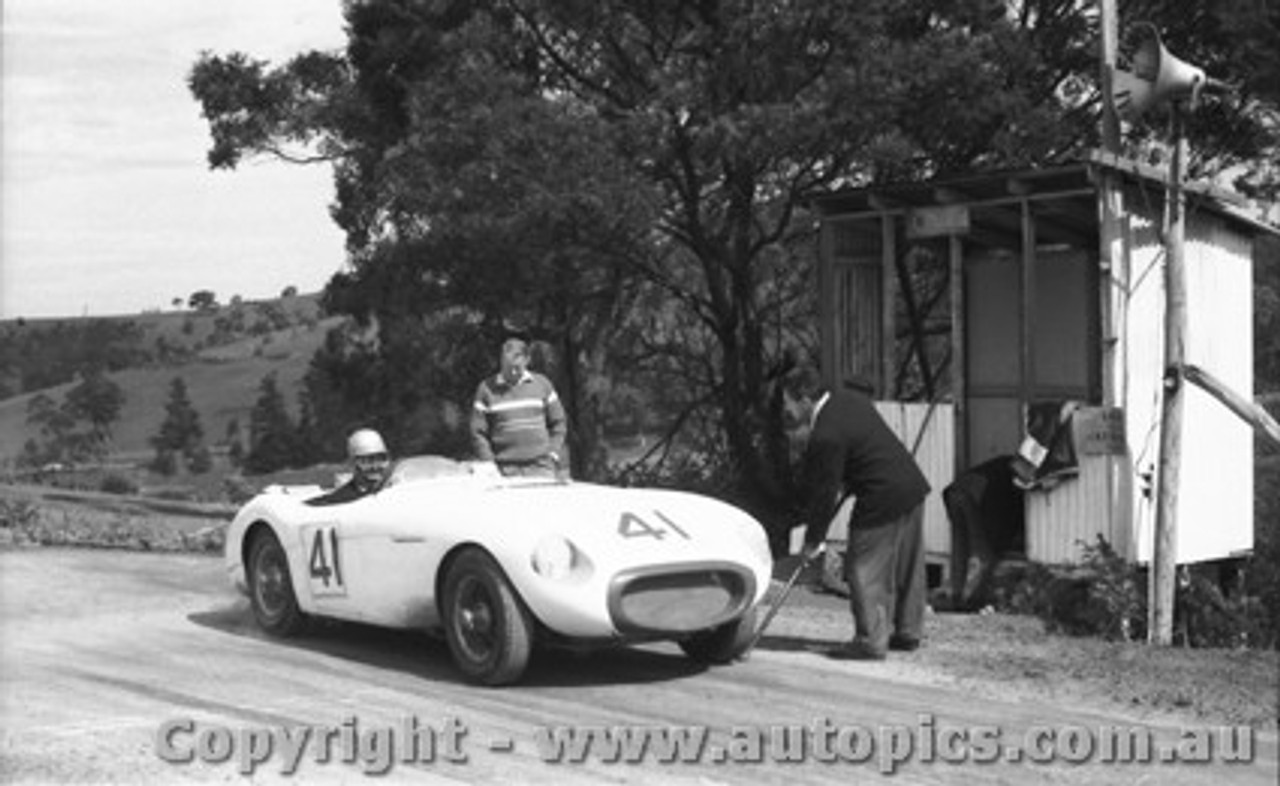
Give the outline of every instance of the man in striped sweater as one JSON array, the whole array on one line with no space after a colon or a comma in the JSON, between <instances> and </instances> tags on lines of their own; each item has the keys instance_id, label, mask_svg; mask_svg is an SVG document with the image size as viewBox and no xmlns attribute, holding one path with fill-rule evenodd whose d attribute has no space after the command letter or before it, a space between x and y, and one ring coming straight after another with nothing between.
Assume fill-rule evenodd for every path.
<instances>
[{"instance_id":1,"label":"man in striped sweater","mask_svg":"<svg viewBox=\"0 0 1280 786\"><path fill-rule=\"evenodd\" d=\"M476 393L471 421L474 452L480 461L494 461L502 475L556 476L566 432L566 418L563 406L551 382L544 376L528 369L530 356L528 344L520 338L510 338L503 344L498 374L481 380Z\"/></svg>"}]
</instances>

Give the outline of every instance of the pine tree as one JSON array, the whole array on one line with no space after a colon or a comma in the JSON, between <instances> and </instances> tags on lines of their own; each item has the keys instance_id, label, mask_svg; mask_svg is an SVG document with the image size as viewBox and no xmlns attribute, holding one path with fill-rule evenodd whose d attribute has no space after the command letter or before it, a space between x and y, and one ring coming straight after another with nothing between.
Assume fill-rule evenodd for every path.
<instances>
[{"instance_id":1,"label":"pine tree","mask_svg":"<svg viewBox=\"0 0 1280 786\"><path fill-rule=\"evenodd\" d=\"M245 450L241 434L241 429L238 419L232 418L228 423L225 436L225 443L228 447L228 457L233 466L239 467L243 465L245 460Z\"/></svg>"},{"instance_id":2,"label":"pine tree","mask_svg":"<svg viewBox=\"0 0 1280 786\"><path fill-rule=\"evenodd\" d=\"M250 415L250 448L245 460L245 469L251 473L267 473L290 466L294 463L295 428L286 409L283 396L279 389L276 374L272 372L263 378L259 388L259 396Z\"/></svg>"},{"instance_id":3,"label":"pine tree","mask_svg":"<svg viewBox=\"0 0 1280 786\"><path fill-rule=\"evenodd\" d=\"M321 459L321 450L317 433L315 409L311 398L304 389L299 396L299 416L296 428L294 448L294 462L296 466L308 466Z\"/></svg>"},{"instance_id":4,"label":"pine tree","mask_svg":"<svg viewBox=\"0 0 1280 786\"><path fill-rule=\"evenodd\" d=\"M180 377L175 377L171 382L168 402L165 406L166 414L157 434L149 440L157 453L152 467L163 474L171 474L177 469L179 456L189 466L202 447L203 430L198 413L191 403L185 381ZM197 466L193 470L199 471Z\"/></svg>"}]
</instances>

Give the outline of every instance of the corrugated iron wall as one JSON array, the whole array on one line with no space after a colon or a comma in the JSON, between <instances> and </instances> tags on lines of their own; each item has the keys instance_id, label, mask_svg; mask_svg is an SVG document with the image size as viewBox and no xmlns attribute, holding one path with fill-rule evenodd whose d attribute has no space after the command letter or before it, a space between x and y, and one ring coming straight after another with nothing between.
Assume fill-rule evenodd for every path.
<instances>
[{"instance_id":1,"label":"corrugated iron wall","mask_svg":"<svg viewBox=\"0 0 1280 786\"><path fill-rule=\"evenodd\" d=\"M1130 278L1125 333L1127 359L1124 403L1133 509L1129 556L1145 562L1151 558L1156 516L1164 346L1164 248L1160 235L1160 199L1130 195ZM1252 547L1253 521L1252 435L1250 428L1197 387L1185 387L1178 509L1177 559L1180 563L1219 558ZM1188 290L1187 361L1207 369L1245 397L1252 397L1252 240L1219 218L1193 209L1189 210L1184 251Z\"/></svg>"},{"instance_id":2,"label":"corrugated iron wall","mask_svg":"<svg viewBox=\"0 0 1280 786\"><path fill-rule=\"evenodd\" d=\"M1100 534L1121 554L1128 554L1130 535L1113 525L1110 514L1110 485L1108 478L1114 462L1124 458L1105 455L1079 455L1079 474L1048 490L1033 490L1026 493L1027 525L1027 557L1033 561L1054 564L1080 563L1083 545L1093 545Z\"/></svg>"},{"instance_id":3,"label":"corrugated iron wall","mask_svg":"<svg viewBox=\"0 0 1280 786\"><path fill-rule=\"evenodd\" d=\"M1129 232L1130 278L1127 290L1127 317L1123 335L1127 360L1124 379L1124 398L1126 438L1132 485L1132 557L1149 561L1155 520L1155 484L1159 460L1161 404L1161 386L1164 358L1164 248L1159 234L1161 202L1158 195L1145 198L1129 194Z\"/></svg>"},{"instance_id":4,"label":"corrugated iron wall","mask_svg":"<svg viewBox=\"0 0 1280 786\"><path fill-rule=\"evenodd\" d=\"M1177 525L1177 556L1180 563L1222 558L1253 547L1253 434L1250 426L1197 386L1185 385ZM1252 268L1252 242L1219 218L1193 208L1189 212L1185 249L1188 301L1186 362L1202 367L1245 398L1253 398Z\"/></svg>"},{"instance_id":5,"label":"corrugated iron wall","mask_svg":"<svg viewBox=\"0 0 1280 786\"><path fill-rule=\"evenodd\" d=\"M929 404L877 401L875 407L909 450L915 447L915 459L933 488L925 504L924 527L925 551L936 558L950 554L951 544L949 525L941 498L941 490L952 481L954 473L955 433L954 407L949 403L939 403L931 408Z\"/></svg>"}]
</instances>

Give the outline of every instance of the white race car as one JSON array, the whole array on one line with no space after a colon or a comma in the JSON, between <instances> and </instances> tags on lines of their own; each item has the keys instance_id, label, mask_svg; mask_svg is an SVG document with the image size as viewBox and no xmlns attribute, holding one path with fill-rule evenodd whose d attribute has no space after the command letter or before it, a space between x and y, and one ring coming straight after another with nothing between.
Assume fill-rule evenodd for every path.
<instances>
[{"instance_id":1,"label":"white race car","mask_svg":"<svg viewBox=\"0 0 1280 786\"><path fill-rule=\"evenodd\" d=\"M271 634L298 633L311 615L444 633L456 665L469 681L496 686L520 679L535 642L589 645L675 640L688 656L711 664L737 659L751 643L758 604L768 588L772 562L763 526L738 508L706 496L670 490L619 488L572 481L501 478L487 465L423 456L400 460L379 492L343 504L310 505L322 491L316 486L271 487L244 505L227 531L226 562L233 584L249 596L256 621Z\"/></svg>"}]
</instances>

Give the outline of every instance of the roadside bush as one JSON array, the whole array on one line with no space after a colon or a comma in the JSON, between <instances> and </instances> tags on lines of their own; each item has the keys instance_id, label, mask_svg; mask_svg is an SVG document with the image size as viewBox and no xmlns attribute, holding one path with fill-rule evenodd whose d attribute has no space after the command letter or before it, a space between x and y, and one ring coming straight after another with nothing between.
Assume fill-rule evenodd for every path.
<instances>
[{"instance_id":1,"label":"roadside bush","mask_svg":"<svg viewBox=\"0 0 1280 786\"><path fill-rule=\"evenodd\" d=\"M1280 609L1280 457L1272 447L1269 455L1263 455L1260 449L1255 464L1255 537L1254 552L1244 566L1244 612L1247 618L1257 623L1252 632L1255 638L1250 642L1251 646L1274 648L1280 647L1280 617L1275 610Z\"/></svg>"},{"instance_id":2,"label":"roadside bush","mask_svg":"<svg viewBox=\"0 0 1280 786\"><path fill-rule=\"evenodd\" d=\"M99 487L100 491L107 493L122 495L136 495L139 491L138 485L131 479L123 475L116 473L109 473L102 480Z\"/></svg>"},{"instance_id":3,"label":"roadside bush","mask_svg":"<svg viewBox=\"0 0 1280 786\"><path fill-rule=\"evenodd\" d=\"M1068 568L1049 567L1035 563L1016 563L997 568L994 607L999 611L1020 614L1033 614L1043 620L1047 630L1075 636L1100 636L1104 639L1130 641L1141 639L1147 635L1147 588L1146 571L1125 561L1104 537L1099 535L1094 544L1082 541L1083 559L1079 566Z\"/></svg>"},{"instance_id":4,"label":"roadside bush","mask_svg":"<svg viewBox=\"0 0 1280 786\"><path fill-rule=\"evenodd\" d=\"M177 454L171 450L159 450L150 465L150 467L153 471L166 477L174 475L177 470Z\"/></svg>"},{"instance_id":5,"label":"roadside bush","mask_svg":"<svg viewBox=\"0 0 1280 786\"><path fill-rule=\"evenodd\" d=\"M34 504L27 500L19 499L0 499L0 529L22 530L34 524L38 518L39 514L38 510Z\"/></svg>"},{"instance_id":6,"label":"roadside bush","mask_svg":"<svg viewBox=\"0 0 1280 786\"><path fill-rule=\"evenodd\" d=\"M175 486L155 490L149 495L157 499L182 502L190 502L199 501L199 494L195 489Z\"/></svg>"},{"instance_id":7,"label":"roadside bush","mask_svg":"<svg viewBox=\"0 0 1280 786\"><path fill-rule=\"evenodd\" d=\"M1105 638L1130 641L1146 637L1148 581L1146 571L1117 553L1108 541L1099 534L1093 544L1082 544L1085 568L1094 575L1088 594L1088 617L1093 621L1098 633Z\"/></svg>"},{"instance_id":8,"label":"roadside bush","mask_svg":"<svg viewBox=\"0 0 1280 786\"><path fill-rule=\"evenodd\" d=\"M201 445L190 454L188 465L191 472L195 474L203 474L209 472L213 467L213 460L211 451L207 446Z\"/></svg>"},{"instance_id":9,"label":"roadside bush","mask_svg":"<svg viewBox=\"0 0 1280 786\"><path fill-rule=\"evenodd\" d=\"M1026 563L1003 565L997 570L994 608L1007 613L1028 614L1041 618L1050 632L1099 637L1110 640L1141 641L1147 638L1148 572L1144 566L1129 563L1100 535L1093 544L1082 544L1083 564L1069 569ZM1222 585L1223 565L1216 562L1182 567L1178 574L1174 606L1174 644L1194 648L1276 648L1277 642L1274 596L1248 591L1228 591ZM1270 542L1258 551L1243 569L1262 574L1263 578L1254 577L1241 584L1275 579L1279 569Z\"/></svg>"},{"instance_id":10,"label":"roadside bush","mask_svg":"<svg viewBox=\"0 0 1280 786\"><path fill-rule=\"evenodd\" d=\"M239 475L232 475L225 478L223 482L223 489L224 495L228 502L237 505L242 505L258 493L258 487Z\"/></svg>"},{"instance_id":11,"label":"roadside bush","mask_svg":"<svg viewBox=\"0 0 1280 786\"><path fill-rule=\"evenodd\" d=\"M1112 640L1134 641L1146 637L1146 572L1137 565L1129 564L1100 534L1094 543L1082 543L1083 563L1071 569L1053 568L1032 562L1004 568L997 575L994 608L1012 613L1031 614L1041 618L1049 631L1074 635L1090 635Z\"/></svg>"}]
</instances>

